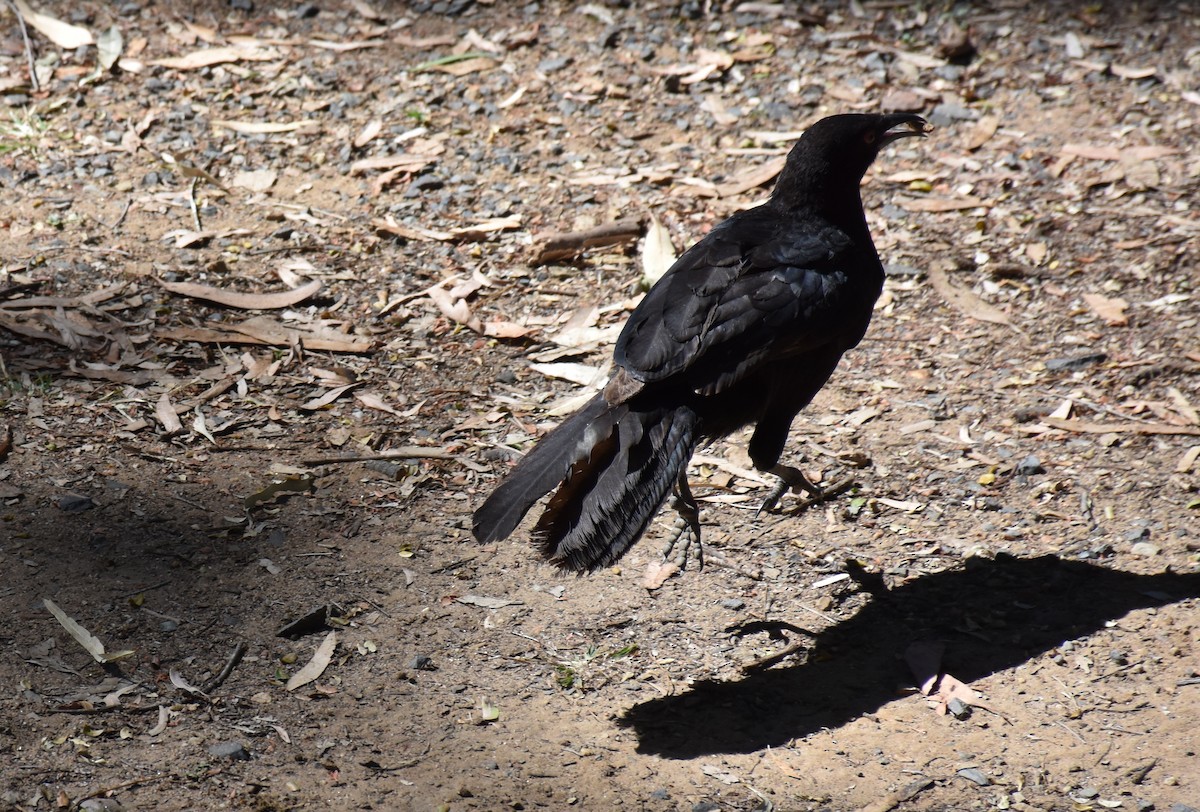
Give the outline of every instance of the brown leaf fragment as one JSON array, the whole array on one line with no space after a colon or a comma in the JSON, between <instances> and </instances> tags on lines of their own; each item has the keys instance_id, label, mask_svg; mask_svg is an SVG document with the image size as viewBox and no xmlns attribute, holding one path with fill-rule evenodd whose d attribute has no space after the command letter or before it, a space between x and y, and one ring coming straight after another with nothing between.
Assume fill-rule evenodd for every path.
<instances>
[{"instance_id":1,"label":"brown leaf fragment","mask_svg":"<svg viewBox=\"0 0 1200 812\"><path fill-rule=\"evenodd\" d=\"M462 77L475 73L488 72L499 67L500 63L495 57L487 55L481 55L449 62L419 66L413 70L429 70L448 74L455 77Z\"/></svg>"},{"instance_id":2,"label":"brown leaf fragment","mask_svg":"<svg viewBox=\"0 0 1200 812\"><path fill-rule=\"evenodd\" d=\"M919 778L892 792L858 809L857 812L888 812L903 803L911 799L934 784L934 780L930 778Z\"/></svg>"},{"instance_id":3,"label":"brown leaf fragment","mask_svg":"<svg viewBox=\"0 0 1200 812\"><path fill-rule=\"evenodd\" d=\"M1129 305L1127 301L1120 298L1109 298L1099 294L1083 294L1083 300L1091 308L1094 313L1100 317L1108 324L1114 326L1123 326L1128 324L1128 319L1125 312Z\"/></svg>"},{"instance_id":4,"label":"brown leaf fragment","mask_svg":"<svg viewBox=\"0 0 1200 812\"><path fill-rule=\"evenodd\" d=\"M357 148L363 147L378 136L382 130L383 122L379 119L372 119L359 133L352 141L353 146Z\"/></svg>"},{"instance_id":5,"label":"brown leaf fragment","mask_svg":"<svg viewBox=\"0 0 1200 812\"><path fill-rule=\"evenodd\" d=\"M388 413L399 417L403 414L386 403L381 396L372 392L354 392L354 398L365 406L374 409Z\"/></svg>"},{"instance_id":6,"label":"brown leaf fragment","mask_svg":"<svg viewBox=\"0 0 1200 812\"><path fill-rule=\"evenodd\" d=\"M324 394L299 405L299 409L306 411L316 411L334 402L343 394L355 387L360 385L360 383L351 383L345 385L339 386L329 390Z\"/></svg>"},{"instance_id":7,"label":"brown leaf fragment","mask_svg":"<svg viewBox=\"0 0 1200 812\"><path fill-rule=\"evenodd\" d=\"M167 436L172 436L182 431L182 424L177 414L175 407L171 404L169 393L164 392L157 402L155 410L155 416L163 426L164 431Z\"/></svg>"},{"instance_id":8,"label":"brown leaf fragment","mask_svg":"<svg viewBox=\"0 0 1200 812\"><path fill-rule=\"evenodd\" d=\"M150 61L149 64L181 70L194 70L224 63L233 63L247 61L270 61L282 58L282 54L277 48L260 45L248 45L244 46L231 46L200 49L179 57L170 57Z\"/></svg>"},{"instance_id":9,"label":"brown leaf fragment","mask_svg":"<svg viewBox=\"0 0 1200 812\"><path fill-rule=\"evenodd\" d=\"M1178 461L1175 467L1177 473L1185 474L1191 471L1195 467L1198 460L1200 460L1200 445L1196 445L1187 450Z\"/></svg>"},{"instance_id":10,"label":"brown leaf fragment","mask_svg":"<svg viewBox=\"0 0 1200 812\"><path fill-rule=\"evenodd\" d=\"M679 565L673 561L663 561L651 560L647 565L642 581L642 586L650 592L661 587L671 576L680 571Z\"/></svg>"},{"instance_id":11,"label":"brown leaf fragment","mask_svg":"<svg viewBox=\"0 0 1200 812\"><path fill-rule=\"evenodd\" d=\"M933 287L947 303L969 317L980 321L1008 326L1016 331L1021 332L1011 321L1005 313L984 301L973 292L967 289L957 287L950 283L944 266L935 262L928 270L929 279Z\"/></svg>"},{"instance_id":12,"label":"brown leaf fragment","mask_svg":"<svg viewBox=\"0 0 1200 812\"><path fill-rule=\"evenodd\" d=\"M185 327L158 331L156 335L169 339L207 343L256 344L287 347L301 344L308 349L334 352L357 353L371 352L375 345L374 341L347 335L324 325L320 325L301 329L288 327L267 316L259 316L220 330L208 328Z\"/></svg>"},{"instance_id":13,"label":"brown leaf fragment","mask_svg":"<svg viewBox=\"0 0 1200 812\"><path fill-rule=\"evenodd\" d=\"M950 199L929 197L919 198L902 197L897 199L897 204L906 211L936 213L969 209L992 206L990 202L971 196L962 196L964 197Z\"/></svg>"},{"instance_id":14,"label":"brown leaf fragment","mask_svg":"<svg viewBox=\"0 0 1200 812\"><path fill-rule=\"evenodd\" d=\"M740 195L757 188L769 182L779 175L786 162L786 156L781 156L765 163L760 167L744 175L741 179L717 185L715 191L719 197L728 197Z\"/></svg>"},{"instance_id":15,"label":"brown leaf fragment","mask_svg":"<svg viewBox=\"0 0 1200 812\"><path fill-rule=\"evenodd\" d=\"M985 115L978 120L968 135L966 147L969 151L977 150L989 141L995 134L999 127L999 117L994 115Z\"/></svg>"},{"instance_id":16,"label":"brown leaf fragment","mask_svg":"<svg viewBox=\"0 0 1200 812\"><path fill-rule=\"evenodd\" d=\"M510 321L497 320L487 322L483 324L483 334L490 337L508 339L521 338L536 331L536 328L524 326Z\"/></svg>"},{"instance_id":17,"label":"brown leaf fragment","mask_svg":"<svg viewBox=\"0 0 1200 812\"><path fill-rule=\"evenodd\" d=\"M427 294L443 314L454 322L463 324L476 332L483 332L482 323L471 311L469 306L465 299L455 297L438 284L426 290Z\"/></svg>"},{"instance_id":18,"label":"brown leaf fragment","mask_svg":"<svg viewBox=\"0 0 1200 812\"><path fill-rule=\"evenodd\" d=\"M324 639L315 652L311 660L290 677L284 688L288 691L293 691L316 680L322 675L329 665L337 645L337 633L331 631Z\"/></svg>"},{"instance_id":19,"label":"brown leaf fragment","mask_svg":"<svg viewBox=\"0 0 1200 812\"><path fill-rule=\"evenodd\" d=\"M357 174L377 170L398 170L415 173L434 162L430 157L404 153L396 155L362 159L351 164L351 174Z\"/></svg>"},{"instance_id":20,"label":"brown leaf fragment","mask_svg":"<svg viewBox=\"0 0 1200 812\"><path fill-rule=\"evenodd\" d=\"M211 122L213 126L230 130L244 135L275 134L286 133L306 129L315 129L321 127L320 122L315 120L304 120L280 122L269 122L263 121L249 122L218 119Z\"/></svg>"},{"instance_id":21,"label":"brown leaf fragment","mask_svg":"<svg viewBox=\"0 0 1200 812\"><path fill-rule=\"evenodd\" d=\"M630 218L608 223L594 228L581 231L539 235L535 240L535 244L540 243L532 260L535 265L573 257L590 248L609 246L633 241L642 235L643 227L641 218Z\"/></svg>"},{"instance_id":22,"label":"brown leaf fragment","mask_svg":"<svg viewBox=\"0 0 1200 812\"><path fill-rule=\"evenodd\" d=\"M1128 433L1148 435L1175 435L1200 436L1200 427L1169 424L1165 423L1136 421L1112 422L1093 422L1071 419L1062 419L1051 417L1044 417L1040 422L1049 427L1078 433L1099 434L1116 433Z\"/></svg>"},{"instance_id":23,"label":"brown leaf fragment","mask_svg":"<svg viewBox=\"0 0 1200 812\"><path fill-rule=\"evenodd\" d=\"M239 309L256 310L280 309L293 306L318 293L323 285L319 280L313 280L293 290L270 293L247 293L222 289L196 283L170 282L160 279L159 283L168 291L191 298L196 298Z\"/></svg>"},{"instance_id":24,"label":"brown leaf fragment","mask_svg":"<svg viewBox=\"0 0 1200 812\"><path fill-rule=\"evenodd\" d=\"M337 52L345 52L383 47L388 44L386 40L374 39L339 42L319 39L312 39L307 43L311 46L319 49Z\"/></svg>"},{"instance_id":25,"label":"brown leaf fragment","mask_svg":"<svg viewBox=\"0 0 1200 812\"><path fill-rule=\"evenodd\" d=\"M15 0L16 8L26 24L45 36L53 42L58 47L71 50L94 44L95 40L88 29L70 24L51 16L35 11L23 0Z\"/></svg>"},{"instance_id":26,"label":"brown leaf fragment","mask_svg":"<svg viewBox=\"0 0 1200 812\"><path fill-rule=\"evenodd\" d=\"M1138 67L1122 65L1117 63L1112 63L1109 68L1113 75L1129 80L1139 80L1154 77L1157 73L1156 67Z\"/></svg>"}]
</instances>

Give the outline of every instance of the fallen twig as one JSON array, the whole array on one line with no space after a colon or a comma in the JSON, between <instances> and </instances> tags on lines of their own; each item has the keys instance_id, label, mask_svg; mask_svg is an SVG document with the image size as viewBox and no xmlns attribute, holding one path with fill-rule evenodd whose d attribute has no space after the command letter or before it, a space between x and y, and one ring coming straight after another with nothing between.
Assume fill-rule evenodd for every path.
<instances>
[{"instance_id":1,"label":"fallen twig","mask_svg":"<svg viewBox=\"0 0 1200 812\"><path fill-rule=\"evenodd\" d=\"M231 674L234 669L241 661L248 649L247 644L239 641L230 657L223 669L216 675L201 686L201 689L204 693L209 694L223 683Z\"/></svg>"},{"instance_id":2,"label":"fallen twig","mask_svg":"<svg viewBox=\"0 0 1200 812\"><path fill-rule=\"evenodd\" d=\"M583 231L550 234L541 238L541 245L532 261L534 265L575 256L589 248L608 246L636 240L644 232L642 219L631 218L613 222Z\"/></svg>"}]
</instances>

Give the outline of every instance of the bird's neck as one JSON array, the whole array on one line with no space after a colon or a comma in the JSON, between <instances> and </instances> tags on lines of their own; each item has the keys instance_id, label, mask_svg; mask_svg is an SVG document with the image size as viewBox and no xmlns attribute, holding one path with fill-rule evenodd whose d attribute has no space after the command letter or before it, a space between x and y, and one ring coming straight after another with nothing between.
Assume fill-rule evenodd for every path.
<instances>
[{"instance_id":1,"label":"bird's neck","mask_svg":"<svg viewBox=\"0 0 1200 812\"><path fill-rule=\"evenodd\" d=\"M811 178L804 182L791 184L785 183L782 177L771 200L771 204L784 213L805 216L816 215L854 237L865 237L870 240L858 182L814 182Z\"/></svg>"}]
</instances>

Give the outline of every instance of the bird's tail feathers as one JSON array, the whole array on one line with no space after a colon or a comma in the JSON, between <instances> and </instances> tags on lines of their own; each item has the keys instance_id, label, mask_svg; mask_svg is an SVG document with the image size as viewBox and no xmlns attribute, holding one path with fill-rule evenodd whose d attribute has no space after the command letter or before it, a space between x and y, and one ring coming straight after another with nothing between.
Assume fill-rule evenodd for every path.
<instances>
[{"instance_id":1,"label":"bird's tail feathers","mask_svg":"<svg viewBox=\"0 0 1200 812\"><path fill-rule=\"evenodd\" d=\"M699 419L693 410L685 406L638 409L625 404L611 414L616 419L602 427L594 422L590 453L574 461L537 524L534 535L543 556L560 567L578 572L591 571L613 563L639 538L685 468L694 449Z\"/></svg>"},{"instance_id":2,"label":"bird's tail feathers","mask_svg":"<svg viewBox=\"0 0 1200 812\"><path fill-rule=\"evenodd\" d=\"M591 446L584 442L592 431L608 433L616 417L602 395L598 394L582 408L541 439L519 462L473 516L473 532L478 540L485 543L503 540L511 534L534 503L557 486L582 456L585 460Z\"/></svg>"}]
</instances>

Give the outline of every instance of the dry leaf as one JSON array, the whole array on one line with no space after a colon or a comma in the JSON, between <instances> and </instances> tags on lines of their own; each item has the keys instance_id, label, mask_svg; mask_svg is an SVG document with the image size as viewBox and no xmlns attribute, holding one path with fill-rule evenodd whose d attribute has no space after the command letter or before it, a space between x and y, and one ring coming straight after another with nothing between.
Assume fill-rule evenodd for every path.
<instances>
[{"instance_id":1,"label":"dry leaf","mask_svg":"<svg viewBox=\"0 0 1200 812\"><path fill-rule=\"evenodd\" d=\"M659 280L675 262L676 256L669 232L657 218L652 215L643 241L642 252L643 284L647 287L651 286Z\"/></svg>"},{"instance_id":2,"label":"dry leaf","mask_svg":"<svg viewBox=\"0 0 1200 812\"><path fill-rule=\"evenodd\" d=\"M182 424L178 417L175 409L170 402L169 394L164 392L159 399L156 405L155 412L156 417L163 426L164 431L167 436L172 436L182 431Z\"/></svg>"},{"instance_id":3,"label":"dry leaf","mask_svg":"<svg viewBox=\"0 0 1200 812\"><path fill-rule=\"evenodd\" d=\"M999 125L999 117L992 115L985 115L977 122L969 134L966 147L970 151L975 151L988 142L997 132Z\"/></svg>"},{"instance_id":4,"label":"dry leaf","mask_svg":"<svg viewBox=\"0 0 1200 812\"><path fill-rule=\"evenodd\" d=\"M665 561L651 560L647 565L642 581L642 586L650 591L660 588L671 576L680 571L679 565L673 561Z\"/></svg>"},{"instance_id":5,"label":"dry leaf","mask_svg":"<svg viewBox=\"0 0 1200 812\"><path fill-rule=\"evenodd\" d=\"M906 211L936 213L984 207L990 207L992 204L984 200L970 196L965 196L959 198L949 199L926 197L928 198L913 198L903 197L897 198L897 204Z\"/></svg>"},{"instance_id":6,"label":"dry leaf","mask_svg":"<svg viewBox=\"0 0 1200 812\"><path fill-rule=\"evenodd\" d=\"M235 173L230 184L234 188L242 188L257 192L264 192L271 188L277 180L279 174L274 170L268 169L260 170L245 170Z\"/></svg>"},{"instance_id":7,"label":"dry leaf","mask_svg":"<svg viewBox=\"0 0 1200 812\"><path fill-rule=\"evenodd\" d=\"M483 323L483 334L490 337L506 339L520 338L535 332L536 328L523 326L509 321L497 320Z\"/></svg>"},{"instance_id":8,"label":"dry leaf","mask_svg":"<svg viewBox=\"0 0 1200 812\"><path fill-rule=\"evenodd\" d=\"M179 70L194 70L220 64L247 61L268 61L280 59L282 55L278 49L272 47L251 45L247 47L234 46L206 48L178 57L170 57L150 61L149 64L162 66Z\"/></svg>"},{"instance_id":9,"label":"dry leaf","mask_svg":"<svg viewBox=\"0 0 1200 812\"><path fill-rule=\"evenodd\" d=\"M367 407L388 413L399 417L403 414L387 404L379 395L369 392L354 392L355 399Z\"/></svg>"},{"instance_id":10,"label":"dry leaf","mask_svg":"<svg viewBox=\"0 0 1200 812\"><path fill-rule=\"evenodd\" d=\"M931 284L947 303L969 317L980 321L1008 326L1020 333L1021 331L1013 325L1008 316L1002 311L985 302L970 290L959 288L951 284L943 267L935 262L928 271Z\"/></svg>"},{"instance_id":11,"label":"dry leaf","mask_svg":"<svg viewBox=\"0 0 1200 812\"><path fill-rule=\"evenodd\" d=\"M374 170L400 169L400 170L414 173L434 162L430 158L411 154L404 153L398 155L370 158L356 161L349 167L352 175Z\"/></svg>"},{"instance_id":12,"label":"dry leaf","mask_svg":"<svg viewBox=\"0 0 1200 812\"><path fill-rule=\"evenodd\" d=\"M1131 433L1149 435L1175 435L1200 436L1200 427L1176 425L1164 423L1134 421L1116 422L1091 422L1072 419L1062 419L1047 417L1041 419L1041 423L1052 428L1081 433L1096 434L1119 433Z\"/></svg>"},{"instance_id":13,"label":"dry leaf","mask_svg":"<svg viewBox=\"0 0 1200 812\"><path fill-rule=\"evenodd\" d=\"M325 394L301 404L298 408L305 411L313 411L318 410L332 403L339 398L343 394L353 388L360 385L360 383L351 383L328 390Z\"/></svg>"},{"instance_id":14,"label":"dry leaf","mask_svg":"<svg viewBox=\"0 0 1200 812\"><path fill-rule=\"evenodd\" d=\"M99 663L106 663L129 656L135 652L129 650L112 653L106 653L102 642L64 612L50 598L45 598L42 603L54 617L83 648Z\"/></svg>"},{"instance_id":15,"label":"dry leaf","mask_svg":"<svg viewBox=\"0 0 1200 812\"><path fill-rule=\"evenodd\" d=\"M290 677L285 687L287 691L292 691L316 680L321 676L330 663L337 644L337 632L330 632L318 647L311 660L297 672Z\"/></svg>"},{"instance_id":16,"label":"dry leaf","mask_svg":"<svg viewBox=\"0 0 1200 812\"><path fill-rule=\"evenodd\" d=\"M1123 326L1128 324L1128 319L1125 312L1129 305L1127 301L1120 298L1109 298L1099 294L1084 294L1083 299L1088 306L1109 325L1116 326Z\"/></svg>"},{"instance_id":17,"label":"dry leaf","mask_svg":"<svg viewBox=\"0 0 1200 812\"><path fill-rule=\"evenodd\" d=\"M188 694L202 698L208 699L207 694L201 689L189 683L178 670L173 667L169 669L169 678L171 682L175 687Z\"/></svg>"},{"instance_id":18,"label":"dry leaf","mask_svg":"<svg viewBox=\"0 0 1200 812\"><path fill-rule=\"evenodd\" d=\"M208 343L244 343L286 347L300 344L309 349L336 352L363 353L371 351L375 345L373 340L349 336L322 324L303 328L288 327L265 315L252 318L238 324L228 325L223 330L188 327L158 331L157 336L178 340Z\"/></svg>"},{"instance_id":19,"label":"dry leaf","mask_svg":"<svg viewBox=\"0 0 1200 812\"><path fill-rule=\"evenodd\" d=\"M33 10L24 0L14 0L17 9L27 25L33 28L51 40L56 46L66 49L75 49L95 43L93 37L88 29L73 25Z\"/></svg>"},{"instance_id":20,"label":"dry leaf","mask_svg":"<svg viewBox=\"0 0 1200 812\"><path fill-rule=\"evenodd\" d=\"M379 119L372 119L352 141L353 146L357 148L361 148L378 136L382 130L383 122Z\"/></svg>"},{"instance_id":21,"label":"dry leaf","mask_svg":"<svg viewBox=\"0 0 1200 812\"><path fill-rule=\"evenodd\" d=\"M313 120L282 122L242 122L218 119L211 122L214 127L221 127L242 134L248 135L285 133L310 128L320 128L320 122Z\"/></svg>"},{"instance_id":22,"label":"dry leaf","mask_svg":"<svg viewBox=\"0 0 1200 812\"><path fill-rule=\"evenodd\" d=\"M342 42L314 39L307 43L316 48L338 52L346 52L365 49L369 49L382 47L388 44L387 41L377 39Z\"/></svg>"},{"instance_id":23,"label":"dry leaf","mask_svg":"<svg viewBox=\"0 0 1200 812\"><path fill-rule=\"evenodd\" d=\"M170 282L159 280L161 285L170 292L189 297L201 299L234 308L250 310L261 310L280 309L293 306L318 293L323 285L319 280L312 280L306 284L293 290L270 293L247 293L221 289L196 283Z\"/></svg>"}]
</instances>

